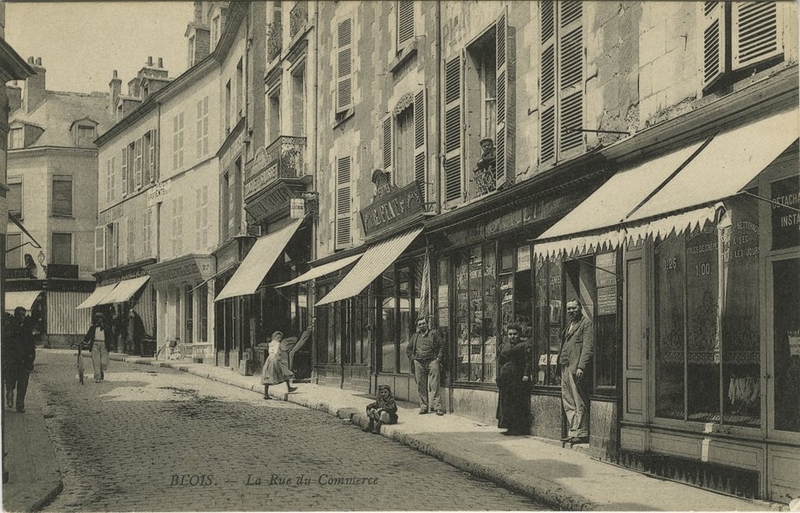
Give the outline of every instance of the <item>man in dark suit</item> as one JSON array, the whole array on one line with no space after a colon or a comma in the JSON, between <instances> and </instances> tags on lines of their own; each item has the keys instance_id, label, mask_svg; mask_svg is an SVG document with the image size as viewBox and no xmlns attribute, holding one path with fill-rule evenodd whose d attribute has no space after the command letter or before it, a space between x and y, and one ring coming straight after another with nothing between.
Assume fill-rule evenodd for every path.
<instances>
[{"instance_id":1,"label":"man in dark suit","mask_svg":"<svg viewBox=\"0 0 800 513\"><path fill-rule=\"evenodd\" d=\"M13 408L15 404L14 392L16 388L16 412L25 413L25 400L30 373L33 369L35 357L35 347L33 331L33 324L30 317L26 316L26 308L20 306L15 309L13 318L8 319L4 327L2 344L3 358L3 372L6 389L6 404L7 408Z\"/></svg>"},{"instance_id":2,"label":"man in dark suit","mask_svg":"<svg viewBox=\"0 0 800 513\"><path fill-rule=\"evenodd\" d=\"M561 371L561 382L562 402L568 425L568 434L563 440L572 444L589 442L588 416L588 384L584 379L593 354L593 329L592 322L583 315L581 303L576 299L572 299L567 302L566 309L570 321L562 333L562 343L558 359Z\"/></svg>"}]
</instances>

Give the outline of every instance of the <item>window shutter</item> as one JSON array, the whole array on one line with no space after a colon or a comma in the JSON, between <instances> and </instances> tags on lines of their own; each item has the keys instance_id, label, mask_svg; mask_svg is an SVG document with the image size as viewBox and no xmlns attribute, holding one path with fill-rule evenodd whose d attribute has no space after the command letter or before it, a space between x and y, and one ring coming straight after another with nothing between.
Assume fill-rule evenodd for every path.
<instances>
[{"instance_id":1,"label":"window shutter","mask_svg":"<svg viewBox=\"0 0 800 513\"><path fill-rule=\"evenodd\" d=\"M337 47L338 55L337 78L337 104L336 113L342 112L352 107L352 19L347 19L339 23L338 28L338 43Z\"/></svg>"},{"instance_id":2,"label":"window shutter","mask_svg":"<svg viewBox=\"0 0 800 513\"><path fill-rule=\"evenodd\" d=\"M556 37L555 22L555 3L551 0L543 0L540 4L541 32L541 43L540 116L540 164L554 162L556 151L555 116L556 77L555 46Z\"/></svg>"},{"instance_id":3,"label":"window shutter","mask_svg":"<svg viewBox=\"0 0 800 513\"><path fill-rule=\"evenodd\" d=\"M207 155L209 151L208 143L209 117L209 97L206 96L203 101L203 155Z\"/></svg>"},{"instance_id":4,"label":"window shutter","mask_svg":"<svg viewBox=\"0 0 800 513\"><path fill-rule=\"evenodd\" d=\"M142 220L143 228L143 258L149 258L151 255L151 218L152 220L151 212L151 208L146 208L143 213L143 222Z\"/></svg>"},{"instance_id":5,"label":"window shutter","mask_svg":"<svg viewBox=\"0 0 800 513\"><path fill-rule=\"evenodd\" d=\"M181 112L178 117L179 121L179 138L178 142L179 154L178 163L180 168L183 168L184 164L184 114L185 113Z\"/></svg>"},{"instance_id":6,"label":"window shutter","mask_svg":"<svg viewBox=\"0 0 800 513\"><path fill-rule=\"evenodd\" d=\"M445 102L444 152L445 159L444 164L444 199L445 203L462 199L462 139L463 125L462 121L461 68L461 60L458 56L445 64L444 91Z\"/></svg>"},{"instance_id":7,"label":"window shutter","mask_svg":"<svg viewBox=\"0 0 800 513\"><path fill-rule=\"evenodd\" d=\"M336 178L337 182L336 209L336 225L335 248L338 249L350 246L352 241L351 230L351 159L349 156L337 159L337 174Z\"/></svg>"},{"instance_id":8,"label":"window shutter","mask_svg":"<svg viewBox=\"0 0 800 513\"><path fill-rule=\"evenodd\" d=\"M128 253L128 229L129 225L125 222L118 224L120 232L118 235L119 240L123 243L121 245L117 245L118 258L117 265L123 265L127 263L129 258Z\"/></svg>"},{"instance_id":9,"label":"window shutter","mask_svg":"<svg viewBox=\"0 0 800 513\"><path fill-rule=\"evenodd\" d=\"M731 3L732 13L732 69L736 70L783 54L782 4L778 2L755 1L757 2L735 2Z\"/></svg>"},{"instance_id":10,"label":"window shutter","mask_svg":"<svg viewBox=\"0 0 800 513\"><path fill-rule=\"evenodd\" d=\"M107 158L106 183L106 203L110 204L112 200L113 183L112 179L113 175L112 160Z\"/></svg>"},{"instance_id":11,"label":"window shutter","mask_svg":"<svg viewBox=\"0 0 800 513\"><path fill-rule=\"evenodd\" d=\"M202 250L202 188L195 189L195 238L196 236L195 246L197 250Z\"/></svg>"},{"instance_id":12,"label":"window shutter","mask_svg":"<svg viewBox=\"0 0 800 513\"><path fill-rule=\"evenodd\" d=\"M426 121L427 117L426 104L426 93L424 89L415 95L414 102L414 177L419 186L422 196L423 203L427 202L427 187L426 154L427 141L426 134Z\"/></svg>"},{"instance_id":13,"label":"window shutter","mask_svg":"<svg viewBox=\"0 0 800 513\"><path fill-rule=\"evenodd\" d=\"M727 55L725 42L727 30L725 11L725 1L704 1L703 6L704 17L703 32L703 87L706 88L712 85L725 72Z\"/></svg>"},{"instance_id":14,"label":"window shutter","mask_svg":"<svg viewBox=\"0 0 800 513\"><path fill-rule=\"evenodd\" d=\"M127 195L128 187L128 146L124 146L122 153L122 168L121 179L122 195L123 197Z\"/></svg>"},{"instance_id":15,"label":"window shutter","mask_svg":"<svg viewBox=\"0 0 800 513\"><path fill-rule=\"evenodd\" d=\"M140 138L135 140L135 153L134 176L134 186L136 190L140 189L142 185L142 180L143 164L142 160L143 154L143 147L144 139Z\"/></svg>"},{"instance_id":16,"label":"window shutter","mask_svg":"<svg viewBox=\"0 0 800 513\"><path fill-rule=\"evenodd\" d=\"M203 186L202 191L202 213L201 217L202 235L202 248L205 249L208 247L208 234L209 230L208 221L208 186Z\"/></svg>"},{"instance_id":17,"label":"window shutter","mask_svg":"<svg viewBox=\"0 0 800 513\"><path fill-rule=\"evenodd\" d=\"M407 44L413 40L415 36L414 15L414 2L410 0L401 0L397 2L397 44L398 50L402 49Z\"/></svg>"},{"instance_id":18,"label":"window shutter","mask_svg":"<svg viewBox=\"0 0 800 513\"><path fill-rule=\"evenodd\" d=\"M391 114L389 116L385 117L382 123L382 142L383 146L382 149L383 167L384 171L390 174L390 177L393 170L393 118Z\"/></svg>"},{"instance_id":19,"label":"window shutter","mask_svg":"<svg viewBox=\"0 0 800 513\"><path fill-rule=\"evenodd\" d=\"M197 142L196 155L199 159L203 154L202 149L203 117L203 105L202 100L197 101L196 126L196 134Z\"/></svg>"},{"instance_id":20,"label":"window shutter","mask_svg":"<svg viewBox=\"0 0 800 513\"><path fill-rule=\"evenodd\" d=\"M54 177L52 184L52 211L53 215L66 216L71 216L73 213L72 202L73 190L71 177Z\"/></svg>"},{"instance_id":21,"label":"window shutter","mask_svg":"<svg viewBox=\"0 0 800 513\"><path fill-rule=\"evenodd\" d=\"M149 164L148 175L149 183L154 183L156 180L156 147L157 133L156 129L152 129L150 133L149 152Z\"/></svg>"},{"instance_id":22,"label":"window shutter","mask_svg":"<svg viewBox=\"0 0 800 513\"><path fill-rule=\"evenodd\" d=\"M105 226L99 226L95 228L95 271L101 271L105 269L104 262L105 264Z\"/></svg>"},{"instance_id":23,"label":"window shutter","mask_svg":"<svg viewBox=\"0 0 800 513\"><path fill-rule=\"evenodd\" d=\"M110 194L110 201L114 201L115 197L116 185L116 156L111 157L110 181L110 186L109 184Z\"/></svg>"},{"instance_id":24,"label":"window shutter","mask_svg":"<svg viewBox=\"0 0 800 513\"><path fill-rule=\"evenodd\" d=\"M173 120L173 146L172 150L173 154L173 170L178 170L178 158L179 144L178 121L178 117L174 115Z\"/></svg>"},{"instance_id":25,"label":"window shutter","mask_svg":"<svg viewBox=\"0 0 800 513\"><path fill-rule=\"evenodd\" d=\"M516 43L514 35L514 28L508 26L507 7L497 21L496 42L496 140L496 184L498 188L509 182L513 182L515 175L514 157L515 153L515 91Z\"/></svg>"},{"instance_id":26,"label":"window shutter","mask_svg":"<svg viewBox=\"0 0 800 513\"><path fill-rule=\"evenodd\" d=\"M183 198L182 196L177 199L176 228L176 250L177 248L176 256L177 256L183 253L183 217L184 213L183 204Z\"/></svg>"},{"instance_id":27,"label":"window shutter","mask_svg":"<svg viewBox=\"0 0 800 513\"><path fill-rule=\"evenodd\" d=\"M583 38L582 5L580 0L571 0L558 3L559 11L559 58L558 63L559 91L557 119L559 132L558 136L559 158L563 157L564 153L583 146L584 133L579 129L583 128Z\"/></svg>"}]
</instances>

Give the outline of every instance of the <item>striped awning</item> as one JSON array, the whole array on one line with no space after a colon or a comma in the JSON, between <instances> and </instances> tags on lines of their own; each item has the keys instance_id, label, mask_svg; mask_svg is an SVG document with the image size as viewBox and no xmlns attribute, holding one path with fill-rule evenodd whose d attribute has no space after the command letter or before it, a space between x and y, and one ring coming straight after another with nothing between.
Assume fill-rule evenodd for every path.
<instances>
[{"instance_id":1,"label":"striped awning","mask_svg":"<svg viewBox=\"0 0 800 513\"><path fill-rule=\"evenodd\" d=\"M150 278L148 275L121 281L116 286L108 295L96 304L109 304L120 303L128 301L135 293L139 291Z\"/></svg>"},{"instance_id":2,"label":"striped awning","mask_svg":"<svg viewBox=\"0 0 800 513\"><path fill-rule=\"evenodd\" d=\"M12 312L18 307L22 307L29 311L30 311L33 305L43 291L14 291L5 293L5 311Z\"/></svg>"},{"instance_id":3,"label":"striped awning","mask_svg":"<svg viewBox=\"0 0 800 513\"><path fill-rule=\"evenodd\" d=\"M79 305L75 308L78 309L91 308L99 304L103 304L103 300L112 292L117 285L117 283L97 287L94 292Z\"/></svg>"},{"instance_id":4,"label":"striped awning","mask_svg":"<svg viewBox=\"0 0 800 513\"><path fill-rule=\"evenodd\" d=\"M312 280L341 269L353 263L361 258L362 254L352 256L339 259L311 269L305 273L287 282L277 286L276 288L281 288Z\"/></svg>"},{"instance_id":5,"label":"striped awning","mask_svg":"<svg viewBox=\"0 0 800 513\"><path fill-rule=\"evenodd\" d=\"M315 304L319 306L350 298L357 295L365 289L369 284L389 267L407 248L422 231L424 227L418 227L369 247L354 267L326 296Z\"/></svg>"}]
</instances>

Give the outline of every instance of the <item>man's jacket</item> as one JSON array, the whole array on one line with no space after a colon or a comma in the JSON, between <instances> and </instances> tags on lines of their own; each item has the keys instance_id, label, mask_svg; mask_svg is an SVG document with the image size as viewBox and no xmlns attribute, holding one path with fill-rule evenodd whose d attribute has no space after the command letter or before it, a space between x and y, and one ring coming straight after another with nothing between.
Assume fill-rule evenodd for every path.
<instances>
[{"instance_id":1,"label":"man's jacket","mask_svg":"<svg viewBox=\"0 0 800 513\"><path fill-rule=\"evenodd\" d=\"M573 332L569 334L569 326L565 327L562 333L562 342L561 349L559 353L559 364L568 366L571 373L575 374L578 368L586 371L593 353L593 328L592 323L586 316L582 316Z\"/></svg>"}]
</instances>

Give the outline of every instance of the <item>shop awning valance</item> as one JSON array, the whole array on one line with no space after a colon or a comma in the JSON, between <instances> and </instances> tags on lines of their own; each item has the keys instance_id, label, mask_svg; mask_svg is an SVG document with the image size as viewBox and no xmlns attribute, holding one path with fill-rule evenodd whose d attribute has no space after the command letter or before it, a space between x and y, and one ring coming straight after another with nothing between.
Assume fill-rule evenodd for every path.
<instances>
[{"instance_id":1,"label":"shop awning valance","mask_svg":"<svg viewBox=\"0 0 800 513\"><path fill-rule=\"evenodd\" d=\"M302 220L296 220L287 226L274 233L263 236L258 239L230 280L215 299L217 301L243 295L253 294L259 286L270 269L281 254L300 225Z\"/></svg>"},{"instance_id":2,"label":"shop awning valance","mask_svg":"<svg viewBox=\"0 0 800 513\"><path fill-rule=\"evenodd\" d=\"M102 303L106 296L110 294L117 285L117 283L97 287L93 293L75 308L80 309L91 308Z\"/></svg>"},{"instance_id":3,"label":"shop awning valance","mask_svg":"<svg viewBox=\"0 0 800 513\"><path fill-rule=\"evenodd\" d=\"M562 253L570 254L602 249L613 249L626 240L637 240L652 235L665 237L672 233L693 229L715 219L722 200L740 193L765 168L799 138L797 108L715 135L702 150L700 142L646 163L634 169L619 172L570 213L534 241L534 254L538 257L552 257Z\"/></svg>"},{"instance_id":4,"label":"shop awning valance","mask_svg":"<svg viewBox=\"0 0 800 513\"><path fill-rule=\"evenodd\" d=\"M277 286L276 288L281 288L312 280L341 269L357 261L363 255L359 254L339 259L311 269L305 273L287 282Z\"/></svg>"},{"instance_id":5,"label":"shop awning valance","mask_svg":"<svg viewBox=\"0 0 800 513\"><path fill-rule=\"evenodd\" d=\"M398 258L422 231L424 227L419 227L393 237L369 247L354 267L326 296L315 304L319 306L350 298L359 294L376 278L382 273Z\"/></svg>"},{"instance_id":6,"label":"shop awning valance","mask_svg":"<svg viewBox=\"0 0 800 513\"><path fill-rule=\"evenodd\" d=\"M630 169L619 171L585 200L534 241L534 254L541 257L565 252L569 254L575 251L579 252L605 246L613 248L619 244L621 235L619 228L627 216L661 185L666 180L680 169L695 155L703 144L699 142Z\"/></svg>"},{"instance_id":7,"label":"shop awning valance","mask_svg":"<svg viewBox=\"0 0 800 513\"><path fill-rule=\"evenodd\" d=\"M42 293L42 291L14 291L14 292L5 292L5 311L12 312L18 307L23 307L28 311L30 311L33 305Z\"/></svg>"},{"instance_id":8,"label":"shop awning valance","mask_svg":"<svg viewBox=\"0 0 800 513\"><path fill-rule=\"evenodd\" d=\"M124 280L118 283L114 289L104 298L100 300L97 304L110 304L126 302L137 292L141 289L150 278L149 276L142 276L140 277Z\"/></svg>"}]
</instances>

